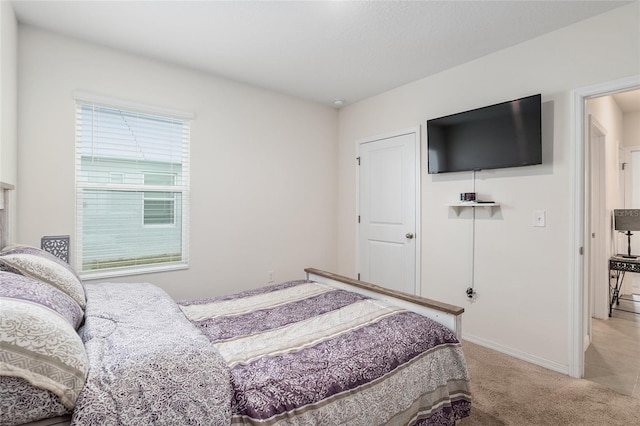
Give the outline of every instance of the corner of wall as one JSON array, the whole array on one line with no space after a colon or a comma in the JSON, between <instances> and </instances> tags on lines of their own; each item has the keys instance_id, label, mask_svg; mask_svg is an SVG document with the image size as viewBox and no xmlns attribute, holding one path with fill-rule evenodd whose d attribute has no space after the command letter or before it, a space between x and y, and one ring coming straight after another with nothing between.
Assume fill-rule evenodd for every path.
<instances>
[{"instance_id":1,"label":"corner of wall","mask_svg":"<svg viewBox=\"0 0 640 426\"><path fill-rule=\"evenodd\" d=\"M18 22L10 2L2 1L0 5L0 181L16 186L17 178L17 54L17 36ZM15 194L11 191L8 214L15 218ZM15 235L16 226L15 221L11 221L11 227L8 231L9 235Z\"/></svg>"},{"instance_id":2,"label":"corner of wall","mask_svg":"<svg viewBox=\"0 0 640 426\"><path fill-rule=\"evenodd\" d=\"M0 144L0 180L8 183L15 184L16 176L17 148L17 20L9 2L1 2L0 18L1 22L0 53L1 57L0 66Z\"/></svg>"}]
</instances>

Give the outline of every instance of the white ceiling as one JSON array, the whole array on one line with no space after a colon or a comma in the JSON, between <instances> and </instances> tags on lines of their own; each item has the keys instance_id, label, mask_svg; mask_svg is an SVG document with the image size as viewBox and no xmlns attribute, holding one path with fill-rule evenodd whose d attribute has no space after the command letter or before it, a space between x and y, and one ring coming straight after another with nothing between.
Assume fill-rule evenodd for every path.
<instances>
[{"instance_id":1,"label":"white ceiling","mask_svg":"<svg viewBox=\"0 0 640 426\"><path fill-rule=\"evenodd\" d=\"M276 1L12 1L19 22L137 54L186 66L256 86L329 105L338 97L347 104L372 96L629 3L623 1Z\"/></svg>"},{"instance_id":2,"label":"white ceiling","mask_svg":"<svg viewBox=\"0 0 640 426\"><path fill-rule=\"evenodd\" d=\"M640 112L640 90L634 90L630 91L614 94L613 97L616 103L623 113L636 112Z\"/></svg>"}]
</instances>

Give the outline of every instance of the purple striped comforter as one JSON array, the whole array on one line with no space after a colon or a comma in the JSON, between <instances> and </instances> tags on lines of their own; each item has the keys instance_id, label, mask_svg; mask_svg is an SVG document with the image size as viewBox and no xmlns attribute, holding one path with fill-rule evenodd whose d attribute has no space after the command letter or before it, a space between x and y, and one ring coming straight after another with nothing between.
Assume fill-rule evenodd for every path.
<instances>
[{"instance_id":1,"label":"purple striped comforter","mask_svg":"<svg viewBox=\"0 0 640 426\"><path fill-rule=\"evenodd\" d=\"M379 424L402 425L408 424L451 425L470 414L469 378L461 346L452 332L427 318L367 297L309 281L295 281L232 295L179 303L183 312L212 342L230 369L233 392L231 423L265 425L374 425Z\"/></svg>"}]
</instances>

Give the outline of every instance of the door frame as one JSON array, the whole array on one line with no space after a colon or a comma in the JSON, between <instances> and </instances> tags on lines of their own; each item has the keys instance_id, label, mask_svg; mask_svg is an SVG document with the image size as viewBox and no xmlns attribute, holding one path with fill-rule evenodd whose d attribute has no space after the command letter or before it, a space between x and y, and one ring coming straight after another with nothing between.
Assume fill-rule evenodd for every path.
<instances>
[{"instance_id":1,"label":"door frame","mask_svg":"<svg viewBox=\"0 0 640 426\"><path fill-rule=\"evenodd\" d=\"M589 308L585 302L585 293L584 276L589 270L589 261L585 259L584 253L585 235L587 231L585 227L585 187L587 177L585 171L585 138L586 130L585 103L588 98L610 94L622 91L632 90L640 88L640 73L636 75L616 80L577 89L571 91L571 113L572 117L571 134L571 193L572 215L575 219L572 231L571 258L569 312L569 375L580 379L584 374L584 317Z\"/></svg>"},{"instance_id":2,"label":"door frame","mask_svg":"<svg viewBox=\"0 0 640 426\"><path fill-rule=\"evenodd\" d=\"M360 261L360 229L358 219L360 212L360 169L359 165L360 151L361 144L392 138L409 134L413 134L415 142L415 203L416 209L415 213L416 217L415 226L415 280L414 291L415 295L422 296L421 275L421 247L422 243L421 224L422 220L421 215L421 153L421 130L420 126L416 126L360 139L355 142L356 162L355 160L356 174L356 195L355 236L355 255L354 276L358 276Z\"/></svg>"}]
</instances>

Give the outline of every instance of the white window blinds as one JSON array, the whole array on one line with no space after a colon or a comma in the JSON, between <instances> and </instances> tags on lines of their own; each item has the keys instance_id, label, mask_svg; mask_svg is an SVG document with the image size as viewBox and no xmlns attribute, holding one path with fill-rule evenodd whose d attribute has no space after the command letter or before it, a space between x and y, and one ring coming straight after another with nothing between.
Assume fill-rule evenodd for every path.
<instances>
[{"instance_id":1,"label":"white window blinds","mask_svg":"<svg viewBox=\"0 0 640 426\"><path fill-rule=\"evenodd\" d=\"M188 262L189 122L184 119L129 110L78 100L76 120L76 212L77 234L76 267L84 277L122 275L187 267Z\"/></svg>"}]
</instances>

